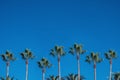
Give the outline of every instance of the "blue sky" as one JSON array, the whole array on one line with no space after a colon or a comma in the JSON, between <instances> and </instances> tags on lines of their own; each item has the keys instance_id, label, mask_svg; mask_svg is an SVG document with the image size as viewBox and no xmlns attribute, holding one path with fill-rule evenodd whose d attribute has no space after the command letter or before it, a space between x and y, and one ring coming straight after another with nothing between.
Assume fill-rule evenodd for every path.
<instances>
[{"instance_id":1,"label":"blue sky","mask_svg":"<svg viewBox=\"0 0 120 80\"><path fill-rule=\"evenodd\" d=\"M85 76L87 80L92 80L93 78L93 65L90 65L84 62L86 54L87 56L91 51L95 52L99 52L100 56L104 58L104 52L106 52L110 49L115 50L118 54L119 57L120 55L120 35L120 4L119 6L120 2L119 0L0 0L0 53L5 53L6 50L10 50L17 57L16 61L11 63L10 68L10 76L14 76L20 80L24 80L25 78L25 63L21 58L19 54L24 51L25 48L29 48L34 54L37 57L33 60L30 60L29 65L29 80L40 80L42 79L41 75L41 71L38 67L36 63L37 61L43 57L47 57L51 62L53 64L52 68L46 70L46 77L47 77L51 74L57 75L57 60L56 58L52 58L52 56L49 56L50 49L54 47L54 45L60 45L64 46L65 51L68 52L69 47L73 45L75 42L83 44L84 48L84 49L88 51L83 55L81 57L81 74ZM68 54L61 59L61 70L62 76L68 75L68 73L77 73L77 63L75 57ZM104 61L101 63L97 65L97 80L106 80L109 75L109 64L108 62L105 58ZM113 72L117 72L120 71L119 64L120 58L119 58L113 61ZM0 58L0 76L5 76L5 64Z\"/></svg>"}]
</instances>

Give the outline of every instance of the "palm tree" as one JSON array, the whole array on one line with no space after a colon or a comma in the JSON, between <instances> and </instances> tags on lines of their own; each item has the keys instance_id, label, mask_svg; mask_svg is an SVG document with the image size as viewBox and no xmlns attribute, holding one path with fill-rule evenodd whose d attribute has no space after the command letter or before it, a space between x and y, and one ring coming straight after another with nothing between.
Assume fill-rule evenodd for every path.
<instances>
[{"instance_id":1,"label":"palm tree","mask_svg":"<svg viewBox=\"0 0 120 80\"><path fill-rule=\"evenodd\" d=\"M45 58L42 58L41 60L37 62L39 67L42 69L42 80L44 80L45 76L45 74L46 68L50 68L52 64Z\"/></svg>"},{"instance_id":2,"label":"palm tree","mask_svg":"<svg viewBox=\"0 0 120 80\"><path fill-rule=\"evenodd\" d=\"M108 59L110 63L110 73L109 80L111 80L112 74L112 59L116 58L117 56L115 51L110 50L106 53L105 54L106 59Z\"/></svg>"},{"instance_id":3,"label":"palm tree","mask_svg":"<svg viewBox=\"0 0 120 80\"><path fill-rule=\"evenodd\" d=\"M48 79L47 77L47 80L58 80L58 76L50 75Z\"/></svg>"},{"instance_id":4,"label":"palm tree","mask_svg":"<svg viewBox=\"0 0 120 80\"><path fill-rule=\"evenodd\" d=\"M52 49L51 50L50 55L55 56L57 56L58 62L58 74L59 80L61 80L61 76L60 67L60 62L61 56L65 55L65 53L63 49L63 46L56 46Z\"/></svg>"},{"instance_id":5,"label":"palm tree","mask_svg":"<svg viewBox=\"0 0 120 80\"><path fill-rule=\"evenodd\" d=\"M34 57L33 53L28 49L24 49L26 50L20 54L23 60L25 60L26 66L26 79L24 80L28 80L28 61L29 59L33 59Z\"/></svg>"},{"instance_id":6,"label":"palm tree","mask_svg":"<svg viewBox=\"0 0 120 80\"><path fill-rule=\"evenodd\" d=\"M9 69L10 61L14 61L15 59L12 53L7 50L6 53L1 55L2 59L2 60L6 62L6 79L9 75Z\"/></svg>"},{"instance_id":7,"label":"palm tree","mask_svg":"<svg viewBox=\"0 0 120 80\"><path fill-rule=\"evenodd\" d=\"M94 66L94 80L96 80L96 63L100 63L102 60L102 58L100 58L98 53L95 54L93 51L90 55L91 56L86 56L86 60L85 61L89 63L93 62Z\"/></svg>"},{"instance_id":8,"label":"palm tree","mask_svg":"<svg viewBox=\"0 0 120 80\"><path fill-rule=\"evenodd\" d=\"M80 80L80 54L83 54L87 51L83 50L83 46L78 44L74 44L74 46L70 48L69 54L70 52L72 55L76 54L77 61L78 69L78 80Z\"/></svg>"},{"instance_id":9,"label":"palm tree","mask_svg":"<svg viewBox=\"0 0 120 80\"><path fill-rule=\"evenodd\" d=\"M68 80L77 80L78 78L78 74L71 74L73 73L69 74L66 78ZM86 78L84 76L80 76L80 80L82 80Z\"/></svg>"}]
</instances>

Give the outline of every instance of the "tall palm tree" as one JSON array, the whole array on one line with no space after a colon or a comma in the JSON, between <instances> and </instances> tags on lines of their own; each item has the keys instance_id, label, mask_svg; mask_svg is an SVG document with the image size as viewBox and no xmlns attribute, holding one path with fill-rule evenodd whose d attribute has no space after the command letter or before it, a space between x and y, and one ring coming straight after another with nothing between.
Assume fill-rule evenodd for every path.
<instances>
[{"instance_id":1,"label":"tall palm tree","mask_svg":"<svg viewBox=\"0 0 120 80\"><path fill-rule=\"evenodd\" d=\"M20 54L23 60L25 60L26 66L26 76L25 80L28 80L28 61L29 59L33 59L35 57L32 52L28 49L24 49L26 50Z\"/></svg>"},{"instance_id":2,"label":"tall palm tree","mask_svg":"<svg viewBox=\"0 0 120 80\"><path fill-rule=\"evenodd\" d=\"M111 50L109 50L106 54L105 52L105 56L108 61L109 59L110 65L110 73L109 80L111 80L112 76L112 59L116 58L117 56L116 52Z\"/></svg>"},{"instance_id":3,"label":"tall palm tree","mask_svg":"<svg viewBox=\"0 0 120 80\"><path fill-rule=\"evenodd\" d=\"M56 46L52 49L51 50L50 55L55 56L57 56L58 62L58 74L59 80L61 80L61 73L60 70L61 72L60 67L60 62L61 56L65 55L65 53L63 49L63 46Z\"/></svg>"},{"instance_id":4,"label":"tall palm tree","mask_svg":"<svg viewBox=\"0 0 120 80\"><path fill-rule=\"evenodd\" d=\"M85 53L87 51L83 50L83 46L79 44L74 44L74 46L70 48L69 54L70 52L72 55L76 54L77 61L78 69L78 80L80 80L80 55Z\"/></svg>"},{"instance_id":5,"label":"tall palm tree","mask_svg":"<svg viewBox=\"0 0 120 80\"><path fill-rule=\"evenodd\" d=\"M45 74L46 68L50 68L52 64L45 58L42 58L41 60L37 62L39 67L42 69L42 80L46 80L43 78L45 78Z\"/></svg>"},{"instance_id":6,"label":"tall palm tree","mask_svg":"<svg viewBox=\"0 0 120 80\"><path fill-rule=\"evenodd\" d=\"M78 78L78 74L71 74L73 73L69 74L66 78L68 80L77 80ZM84 80L86 78L84 76L80 76L80 80Z\"/></svg>"},{"instance_id":7,"label":"tall palm tree","mask_svg":"<svg viewBox=\"0 0 120 80\"><path fill-rule=\"evenodd\" d=\"M9 69L10 61L14 61L15 59L15 58L12 53L7 50L8 51L4 52L6 53L1 55L2 59L2 60L6 62L6 79L9 75Z\"/></svg>"},{"instance_id":8,"label":"tall palm tree","mask_svg":"<svg viewBox=\"0 0 120 80\"><path fill-rule=\"evenodd\" d=\"M89 56L86 56L86 60L85 61L89 63L93 62L94 66L94 80L96 80L96 63L100 63L102 60L102 58L100 58L98 53L95 54L93 51Z\"/></svg>"}]
</instances>

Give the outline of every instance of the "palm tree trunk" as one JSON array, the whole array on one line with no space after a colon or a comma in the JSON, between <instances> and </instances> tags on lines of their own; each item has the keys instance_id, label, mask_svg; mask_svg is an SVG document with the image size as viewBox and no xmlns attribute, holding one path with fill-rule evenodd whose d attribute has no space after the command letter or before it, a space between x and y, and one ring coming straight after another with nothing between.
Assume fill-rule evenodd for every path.
<instances>
[{"instance_id":1,"label":"palm tree trunk","mask_svg":"<svg viewBox=\"0 0 120 80\"><path fill-rule=\"evenodd\" d=\"M78 71L78 80L80 80L80 56L81 55L77 54L77 59Z\"/></svg>"},{"instance_id":2,"label":"palm tree trunk","mask_svg":"<svg viewBox=\"0 0 120 80\"><path fill-rule=\"evenodd\" d=\"M6 79L9 75L9 61L7 61L6 64Z\"/></svg>"},{"instance_id":3,"label":"palm tree trunk","mask_svg":"<svg viewBox=\"0 0 120 80\"><path fill-rule=\"evenodd\" d=\"M96 80L96 62L94 62L94 80Z\"/></svg>"},{"instance_id":4,"label":"palm tree trunk","mask_svg":"<svg viewBox=\"0 0 120 80\"><path fill-rule=\"evenodd\" d=\"M110 60L110 75L109 80L111 80L112 76L112 60Z\"/></svg>"},{"instance_id":5,"label":"palm tree trunk","mask_svg":"<svg viewBox=\"0 0 120 80\"><path fill-rule=\"evenodd\" d=\"M60 65L60 55L58 55L58 79L61 80L61 76Z\"/></svg>"},{"instance_id":6,"label":"palm tree trunk","mask_svg":"<svg viewBox=\"0 0 120 80\"><path fill-rule=\"evenodd\" d=\"M43 67L42 72L42 80L45 80L45 69Z\"/></svg>"},{"instance_id":7,"label":"palm tree trunk","mask_svg":"<svg viewBox=\"0 0 120 80\"><path fill-rule=\"evenodd\" d=\"M26 80L28 80L28 60L26 60Z\"/></svg>"}]
</instances>

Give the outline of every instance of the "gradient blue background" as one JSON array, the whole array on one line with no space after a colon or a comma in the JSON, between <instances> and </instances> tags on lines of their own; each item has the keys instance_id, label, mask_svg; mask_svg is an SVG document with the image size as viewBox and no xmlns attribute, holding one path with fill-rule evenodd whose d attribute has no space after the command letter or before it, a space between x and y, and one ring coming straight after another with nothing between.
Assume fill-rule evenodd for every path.
<instances>
[{"instance_id":1,"label":"gradient blue background","mask_svg":"<svg viewBox=\"0 0 120 80\"><path fill-rule=\"evenodd\" d=\"M36 63L39 59L43 57L43 56L48 58L52 63L53 64L52 68L46 70L46 77L47 77L51 74L57 75L57 59L50 56L49 55L50 49L54 47L55 44L64 46L66 52L67 52L69 47L73 45L75 42L80 43L84 45L84 49L88 51L85 54L81 56L81 74L85 76L87 80L93 80L93 65L90 65L84 62L85 58L85 56L91 52L91 51L98 52L99 52L101 57L104 57L104 52L106 52L110 49L111 49L115 50L118 54L119 57L120 55L120 2L119 0L0 0L0 53L5 53L6 50L10 50L17 57L16 61L11 63L10 68L10 76L16 76L14 77L20 80L25 80L25 63L21 58L19 54L24 51L25 48L29 48L34 54L37 57L33 60L30 60L29 65L29 80L40 80L42 79L41 75L41 71L38 67ZM77 73L77 63L75 57L68 54L61 59L61 70L62 76L68 75L68 73ZM107 76L109 76L109 64L108 62L105 58L103 62L97 65L97 80L107 80ZM117 72L120 71L120 67L119 61L120 63L120 56L119 58L113 61L113 72ZM5 78L5 64L0 58L0 76L4 76Z\"/></svg>"}]
</instances>

